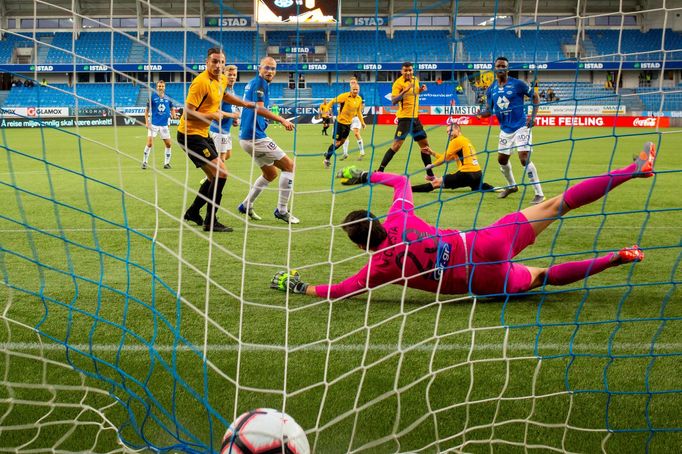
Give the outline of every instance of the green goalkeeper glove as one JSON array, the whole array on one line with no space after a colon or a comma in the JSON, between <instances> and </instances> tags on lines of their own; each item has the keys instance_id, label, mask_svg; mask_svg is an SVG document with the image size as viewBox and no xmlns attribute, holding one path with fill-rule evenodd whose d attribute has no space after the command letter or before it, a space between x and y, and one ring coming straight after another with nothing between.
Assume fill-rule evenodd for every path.
<instances>
[{"instance_id":1,"label":"green goalkeeper glove","mask_svg":"<svg viewBox=\"0 0 682 454\"><path fill-rule=\"evenodd\" d=\"M292 269L292 273L288 273L284 271L277 272L273 277L271 281L270 288L282 291L287 291L287 287L290 292L298 294L305 294L308 287L308 285L300 280L300 276L298 272Z\"/></svg>"},{"instance_id":2,"label":"green goalkeeper glove","mask_svg":"<svg viewBox=\"0 0 682 454\"><path fill-rule=\"evenodd\" d=\"M362 184L367 183L369 177L369 173L360 169L353 165L344 168L338 171L336 177L342 179L342 185L351 185Z\"/></svg>"}]
</instances>

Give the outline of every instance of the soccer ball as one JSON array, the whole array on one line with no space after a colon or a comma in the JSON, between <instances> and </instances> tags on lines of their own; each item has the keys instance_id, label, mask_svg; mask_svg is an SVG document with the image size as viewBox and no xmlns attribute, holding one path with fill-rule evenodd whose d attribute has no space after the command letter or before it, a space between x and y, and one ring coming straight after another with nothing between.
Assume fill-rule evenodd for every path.
<instances>
[{"instance_id":1,"label":"soccer ball","mask_svg":"<svg viewBox=\"0 0 682 454\"><path fill-rule=\"evenodd\" d=\"M223 439L221 454L248 454L271 453L304 454L310 454L310 447L303 429L289 415L273 409L263 408L246 412L237 418L228 429Z\"/></svg>"}]
</instances>

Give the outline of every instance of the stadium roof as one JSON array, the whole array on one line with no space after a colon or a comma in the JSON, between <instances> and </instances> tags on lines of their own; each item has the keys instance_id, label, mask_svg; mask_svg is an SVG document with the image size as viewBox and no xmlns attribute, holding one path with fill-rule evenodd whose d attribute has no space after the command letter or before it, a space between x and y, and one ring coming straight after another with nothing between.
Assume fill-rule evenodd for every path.
<instances>
[{"instance_id":1,"label":"stadium roof","mask_svg":"<svg viewBox=\"0 0 682 454\"><path fill-rule=\"evenodd\" d=\"M576 15L576 7L583 8L587 14L611 13L620 11L633 12L663 7L663 0L475 0L379 0L375 2L364 0L340 0L342 15L389 15L392 10L396 14L412 14L417 10L422 14L450 14L455 7L458 15L486 15L497 11L497 14L512 14L520 12L525 15L541 14L548 15ZM220 0L81 0L0 0L0 10L5 16L16 17L67 16L71 14L73 4L83 16L133 16L139 15L166 16L194 16L205 15L219 15L221 10ZM222 10L224 15L253 14L254 0L222 0Z\"/></svg>"}]
</instances>

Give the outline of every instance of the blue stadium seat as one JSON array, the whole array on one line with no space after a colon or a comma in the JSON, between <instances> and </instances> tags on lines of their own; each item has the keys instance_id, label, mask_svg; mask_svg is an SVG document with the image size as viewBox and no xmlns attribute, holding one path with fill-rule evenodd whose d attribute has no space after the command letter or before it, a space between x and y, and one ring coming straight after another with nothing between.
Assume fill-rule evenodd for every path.
<instances>
[{"instance_id":1,"label":"blue stadium seat","mask_svg":"<svg viewBox=\"0 0 682 454\"><path fill-rule=\"evenodd\" d=\"M127 106L135 106L140 88L128 83L120 83L114 84L114 94L112 103L112 84L106 83L89 83L87 84L77 84L75 89L65 84L53 84L46 86L24 87L12 87L4 106L11 107L31 106L40 107L74 106L77 102L80 107L92 107L100 104L106 107Z\"/></svg>"},{"instance_id":2,"label":"blue stadium seat","mask_svg":"<svg viewBox=\"0 0 682 454\"><path fill-rule=\"evenodd\" d=\"M488 29L479 31L468 30L461 32L459 38L463 43L465 55L465 60L491 62L498 56L506 56L510 61L539 62L558 61L566 59L562 46L575 43L575 32L568 30L523 30L520 39L513 30L503 29Z\"/></svg>"}]
</instances>

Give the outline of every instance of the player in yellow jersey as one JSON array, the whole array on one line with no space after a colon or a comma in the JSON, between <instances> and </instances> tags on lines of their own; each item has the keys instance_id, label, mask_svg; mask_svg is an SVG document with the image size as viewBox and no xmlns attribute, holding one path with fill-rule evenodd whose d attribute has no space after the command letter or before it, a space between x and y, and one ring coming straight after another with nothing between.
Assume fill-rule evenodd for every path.
<instances>
[{"instance_id":1,"label":"player in yellow jersey","mask_svg":"<svg viewBox=\"0 0 682 454\"><path fill-rule=\"evenodd\" d=\"M349 136L353 119L355 116L359 119L363 128L365 127L362 111L363 102L359 94L359 83L352 84L349 92L343 93L330 101L327 106L330 110L334 103L339 104L337 120L335 126L334 137L334 141L329 147L325 154L324 165L327 169L330 165L330 159L336 149L342 146Z\"/></svg>"},{"instance_id":2,"label":"player in yellow jersey","mask_svg":"<svg viewBox=\"0 0 682 454\"><path fill-rule=\"evenodd\" d=\"M285 119L272 113L268 109L258 106L252 102L247 102L226 91L228 78L224 75L225 55L221 48L210 48L207 53L206 70L201 73L192 81L186 98L184 111L179 124L177 134L177 141L197 168L201 168L208 178L202 183L195 199L184 215L184 219L202 225L205 231L229 232L233 229L218 222L216 218L227 176L227 171L209 134L209 128L212 121L221 122L224 116L234 115L221 111L221 101L250 109L255 109L257 114L281 123L288 130L292 130L295 126ZM202 218L200 211L206 203L208 206L206 218Z\"/></svg>"},{"instance_id":3,"label":"player in yellow jersey","mask_svg":"<svg viewBox=\"0 0 682 454\"><path fill-rule=\"evenodd\" d=\"M328 100L324 99L322 104L320 105L319 112L320 117L322 120L323 127L322 132L323 135L328 135L327 131L331 123L331 106L326 105Z\"/></svg>"},{"instance_id":4,"label":"player in yellow jersey","mask_svg":"<svg viewBox=\"0 0 682 454\"><path fill-rule=\"evenodd\" d=\"M401 76L393 83L391 103L399 106L397 114L398 122L393 144L386 152L379 167L378 171L383 171L400 149L408 134L420 145L421 157L425 167L431 164L431 149L428 142L427 135L418 117L419 101L419 94L428 90L425 85L419 85L419 79L414 76L413 63L404 61L401 71ZM428 167L426 179L432 182L435 178L432 170Z\"/></svg>"},{"instance_id":5,"label":"player in yellow jersey","mask_svg":"<svg viewBox=\"0 0 682 454\"><path fill-rule=\"evenodd\" d=\"M442 178L436 178L432 181L421 185L412 186L412 192L429 192L441 187L448 189L452 189L469 186L471 190L494 191L494 187L482 181L482 172L477 157L477 153L471 141L462 134L460 125L456 123L451 123L447 129L450 139L446 153L442 155L432 152L432 156L436 158L435 162L430 167L435 167L447 162L454 162L457 167L455 172L444 175Z\"/></svg>"}]
</instances>

